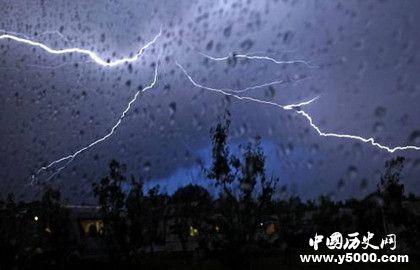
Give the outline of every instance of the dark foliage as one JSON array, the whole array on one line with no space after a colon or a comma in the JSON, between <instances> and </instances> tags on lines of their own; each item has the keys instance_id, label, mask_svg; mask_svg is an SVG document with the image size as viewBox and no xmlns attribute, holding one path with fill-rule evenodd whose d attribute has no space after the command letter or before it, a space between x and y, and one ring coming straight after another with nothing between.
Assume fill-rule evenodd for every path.
<instances>
[{"instance_id":1,"label":"dark foliage","mask_svg":"<svg viewBox=\"0 0 420 270\"><path fill-rule=\"evenodd\" d=\"M162 258L190 263L198 258L204 261L217 261L230 268L246 267L260 258L269 256L281 260L286 260L288 254L306 249L308 240L315 232L327 235L337 231L344 233L358 232L362 234L369 231L382 236L389 233L398 232L400 253L416 253L419 248L419 218L416 210L420 200L413 195L405 196L401 177L405 159L398 157L387 162L378 184L378 189L363 200L333 201L327 196L321 196L315 201L302 202L298 196L280 200L277 194L278 179L267 176L264 153L259 138L241 148L240 155L232 155L228 147L228 135L230 122L227 118L211 130L212 145L212 163L205 173L219 190L219 195L214 199L204 187L190 184L179 189L171 196L161 193L158 186L145 191L142 181L125 177L125 166L114 160L110 162L107 175L92 186L99 208L100 219L103 223L100 239L107 252L105 261L117 265L143 265L157 258L157 265L163 265ZM0 203L0 235L1 269L44 267L60 268L70 263L73 254L80 254L74 229L71 224L69 209L61 199L59 191L47 187L41 200L28 203L16 203L12 194ZM167 247L170 241L181 244L179 249Z\"/></svg>"},{"instance_id":2,"label":"dark foliage","mask_svg":"<svg viewBox=\"0 0 420 270\"><path fill-rule=\"evenodd\" d=\"M69 211L62 205L59 191L47 187L41 200L28 203L16 203L12 195L9 195L6 201L0 203L1 207L0 212L0 247L2 254L2 259L0 263L6 269L10 269L7 267L17 266L21 269L31 269L39 265L55 267L66 264L74 241L69 220Z\"/></svg>"}]
</instances>

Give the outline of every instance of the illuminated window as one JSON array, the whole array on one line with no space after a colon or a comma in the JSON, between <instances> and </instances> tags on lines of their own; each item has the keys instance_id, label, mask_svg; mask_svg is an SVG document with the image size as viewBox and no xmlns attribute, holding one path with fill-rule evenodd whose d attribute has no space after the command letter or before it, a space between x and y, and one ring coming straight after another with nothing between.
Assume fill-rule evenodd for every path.
<instances>
[{"instance_id":1,"label":"illuminated window","mask_svg":"<svg viewBox=\"0 0 420 270\"><path fill-rule=\"evenodd\" d=\"M85 237L94 237L98 235L102 234L103 228L103 221L101 220L81 220L80 223L83 233Z\"/></svg>"},{"instance_id":2,"label":"illuminated window","mask_svg":"<svg viewBox=\"0 0 420 270\"><path fill-rule=\"evenodd\" d=\"M265 230L267 235L271 235L275 233L276 231L275 224L271 223L266 227L266 229Z\"/></svg>"}]
</instances>

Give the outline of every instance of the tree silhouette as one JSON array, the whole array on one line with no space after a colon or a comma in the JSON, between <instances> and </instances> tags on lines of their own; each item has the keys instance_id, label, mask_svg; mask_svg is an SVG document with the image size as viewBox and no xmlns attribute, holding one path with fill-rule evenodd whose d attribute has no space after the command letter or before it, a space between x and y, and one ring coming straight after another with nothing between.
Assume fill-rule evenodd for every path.
<instances>
[{"instance_id":1,"label":"tree silhouette","mask_svg":"<svg viewBox=\"0 0 420 270\"><path fill-rule=\"evenodd\" d=\"M71 231L69 215L68 209L64 208L61 199L61 195L59 191L52 188L47 187L41 199L37 212L38 222L37 221L39 234L43 236L43 249L49 252L49 257L56 262L61 261L66 259L73 241Z\"/></svg>"},{"instance_id":2,"label":"tree silhouette","mask_svg":"<svg viewBox=\"0 0 420 270\"><path fill-rule=\"evenodd\" d=\"M3 260L0 260L0 268L8 269L12 268L12 266L17 258L19 258L19 251L21 248L21 243L19 236L23 236L18 231L22 228L19 223L18 215L19 211L13 195L9 193L5 202L1 202L0 211L0 251L2 255Z\"/></svg>"},{"instance_id":3,"label":"tree silhouette","mask_svg":"<svg viewBox=\"0 0 420 270\"><path fill-rule=\"evenodd\" d=\"M178 236L181 242L182 248L185 252L188 236L192 234L199 239L200 246L203 248L207 248L207 242L209 235L210 217L211 213L210 211L212 200L208 191L201 186L189 184L190 185L180 188L172 195L171 204L174 210L175 221L174 230Z\"/></svg>"},{"instance_id":4,"label":"tree silhouette","mask_svg":"<svg viewBox=\"0 0 420 270\"><path fill-rule=\"evenodd\" d=\"M129 248L133 259L137 259L139 256L140 249L144 243L143 233L145 226L144 227L145 222L144 217L145 213L144 202L143 186L142 182L136 180L132 176L131 183L131 188L128 194L126 199L125 204L127 215L127 225L129 244Z\"/></svg>"},{"instance_id":5,"label":"tree silhouette","mask_svg":"<svg viewBox=\"0 0 420 270\"><path fill-rule=\"evenodd\" d=\"M124 216L125 196L122 187L126 182L126 178L124 175L125 168L116 161L112 160L109 165L109 174L101 180L99 184L95 183L93 185L93 192L98 201L103 218L104 224L104 234L109 246L109 253L113 260L119 260L119 256L123 253L127 252L127 230L126 221Z\"/></svg>"},{"instance_id":6,"label":"tree silhouette","mask_svg":"<svg viewBox=\"0 0 420 270\"><path fill-rule=\"evenodd\" d=\"M404 186L401 182L402 173L403 167L404 169L405 158L399 156L394 159L390 160L385 163L385 169L381 177L380 181L378 185L378 190L379 194L383 201L383 207L381 207L383 222L384 230L387 232L394 230L398 227L407 222L409 215L406 210L402 205L402 202L404 198Z\"/></svg>"},{"instance_id":7,"label":"tree silhouette","mask_svg":"<svg viewBox=\"0 0 420 270\"><path fill-rule=\"evenodd\" d=\"M238 160L230 155L229 149L227 145L228 132L230 124L230 120L226 116L223 123L218 123L215 128L212 128L210 132L212 137L212 164L211 168L207 172L207 177L215 181L217 186L221 186L224 193L228 196L232 195L229 186L234 180L234 176L231 165L235 168L239 168Z\"/></svg>"},{"instance_id":8,"label":"tree silhouette","mask_svg":"<svg viewBox=\"0 0 420 270\"><path fill-rule=\"evenodd\" d=\"M146 230L146 238L150 248L150 252L154 252L154 243L162 242L165 240L163 235L159 231L159 226L162 221L164 225L166 221L167 201L168 200L166 195L160 193L160 186L158 185L149 190L145 199L144 204L144 223Z\"/></svg>"},{"instance_id":9,"label":"tree silhouette","mask_svg":"<svg viewBox=\"0 0 420 270\"><path fill-rule=\"evenodd\" d=\"M165 246L168 226L178 236L183 252L176 251L177 259L185 263L185 258L197 260L201 257L190 254L201 254L205 260L216 258L231 268L244 268L257 261L264 256L289 254L307 248L307 240L316 232L327 235L335 231L344 233L358 232L362 235L368 231L373 232L379 237L391 233L398 233L398 246L403 253L418 252L420 239L418 211L419 198L412 194L406 198L402 181L405 158L399 157L387 161L376 190L362 200L352 199L344 202L331 200L329 196L321 195L318 199L305 202L295 196L280 201L276 195L277 178L266 176L266 160L260 138L240 148L240 154L231 154L229 150L229 120L228 116L212 130L212 164L204 173L218 187L220 196L213 199L208 190L198 185L189 184L176 190L171 196L161 193L158 185L144 192L142 182L132 177L130 183L125 176L125 167L114 160L110 161L108 174L98 183L92 185L93 193L98 201L104 224L103 233L109 253L112 267L128 263L149 266L145 261L156 258L158 262L164 257L161 252L155 252L156 245ZM0 262L1 269L59 268L67 264L67 259L78 246L73 239L76 235L70 226L69 211L63 202L59 191L46 186L42 197L37 201L17 203L12 195L0 202L0 251L2 255ZM275 220L279 223L279 235L269 239L262 225ZM188 243L198 243L200 252L189 250Z\"/></svg>"},{"instance_id":10,"label":"tree silhouette","mask_svg":"<svg viewBox=\"0 0 420 270\"><path fill-rule=\"evenodd\" d=\"M3 252L0 265L9 265L4 269L9 269L11 265L17 265L19 269L24 269L41 265L47 266L60 265L66 264L70 250L73 246L73 236L71 229L68 210L63 205L61 199L60 192L47 186L40 201L35 201L28 203L16 203L13 196L9 195L6 201L2 205L0 212L0 246Z\"/></svg>"},{"instance_id":11,"label":"tree silhouette","mask_svg":"<svg viewBox=\"0 0 420 270\"><path fill-rule=\"evenodd\" d=\"M218 206L217 210L221 215L219 221L223 237L217 245L229 255L225 258L229 265L234 266L246 262L249 254L256 252L255 234L257 229L257 223L263 214L269 207L274 205L272 201L275 190L275 182L278 180L274 178L268 181L265 168L265 156L261 147L260 138L257 137L254 143L246 146L241 157L231 155L228 146L228 134L230 122L228 113L223 122L218 123L215 128L211 130L212 144L212 165L206 172L209 179L216 181L216 186L221 187L221 195L217 204ZM238 194L234 196L233 186L239 187Z\"/></svg>"},{"instance_id":12,"label":"tree silhouette","mask_svg":"<svg viewBox=\"0 0 420 270\"><path fill-rule=\"evenodd\" d=\"M381 177L378 187L379 192L384 199L385 203L391 210L395 212L399 210L404 194L404 185L400 182L401 178L401 174L404 167L405 159L404 157L396 157L396 158L385 163L385 170Z\"/></svg>"}]
</instances>

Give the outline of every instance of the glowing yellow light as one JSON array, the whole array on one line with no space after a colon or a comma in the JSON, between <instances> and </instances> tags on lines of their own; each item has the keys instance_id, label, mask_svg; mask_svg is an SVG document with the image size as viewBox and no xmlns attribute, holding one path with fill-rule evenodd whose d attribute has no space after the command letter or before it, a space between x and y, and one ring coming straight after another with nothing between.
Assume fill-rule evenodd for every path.
<instances>
[{"instance_id":1,"label":"glowing yellow light","mask_svg":"<svg viewBox=\"0 0 420 270\"><path fill-rule=\"evenodd\" d=\"M198 235L198 229L194 228L195 227L190 226L189 230L189 234L192 238L193 237Z\"/></svg>"}]
</instances>

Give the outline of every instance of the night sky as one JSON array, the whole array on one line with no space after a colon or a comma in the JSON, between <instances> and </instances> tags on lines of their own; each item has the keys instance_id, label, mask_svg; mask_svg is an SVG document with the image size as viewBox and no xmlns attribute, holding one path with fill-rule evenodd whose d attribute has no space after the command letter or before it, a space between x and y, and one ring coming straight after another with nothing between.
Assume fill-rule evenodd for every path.
<instances>
[{"instance_id":1,"label":"night sky","mask_svg":"<svg viewBox=\"0 0 420 270\"><path fill-rule=\"evenodd\" d=\"M70 202L92 202L91 184L106 175L108 161L115 159L127 165L127 172L143 179L148 187L159 183L164 191L171 192L178 187L192 182L207 186L211 183L203 177L202 168L209 165L211 154L209 131L228 109L231 113L230 150L240 154L240 147L260 134L268 165L267 173L280 177L281 196L299 195L304 198L314 198L324 193L335 199L360 198L375 190L385 161L399 155L405 156L408 162L404 171L404 182L407 192L420 193L420 151L410 150L389 153L370 144L350 139L320 137L304 118L291 111L231 97L194 87L175 62L179 62L197 82L208 87L238 89L279 80L283 83L251 90L240 94L281 104L299 103L320 96L317 100L303 108L323 131L374 138L377 142L390 147L420 144L420 6L419 1L263 1L259 0L239 1L8 1L0 0L0 35L7 33L37 41L56 49L76 47L94 51L103 58L113 60L133 55L162 30L162 36L134 62L110 68L100 66L81 54L52 55L39 48L4 39L0 43L0 193L15 192L21 200L39 195L40 185L31 185L31 176L41 167L73 152L108 134L137 90L151 84L159 55L158 75L155 87L141 94L112 136L79 155L53 179L47 179L60 165L37 174L37 182L57 186ZM240 59L231 56L227 61L212 61L199 53L220 57L236 54L262 55L285 61L303 60L311 63L277 64L269 61Z\"/></svg>"}]
</instances>

